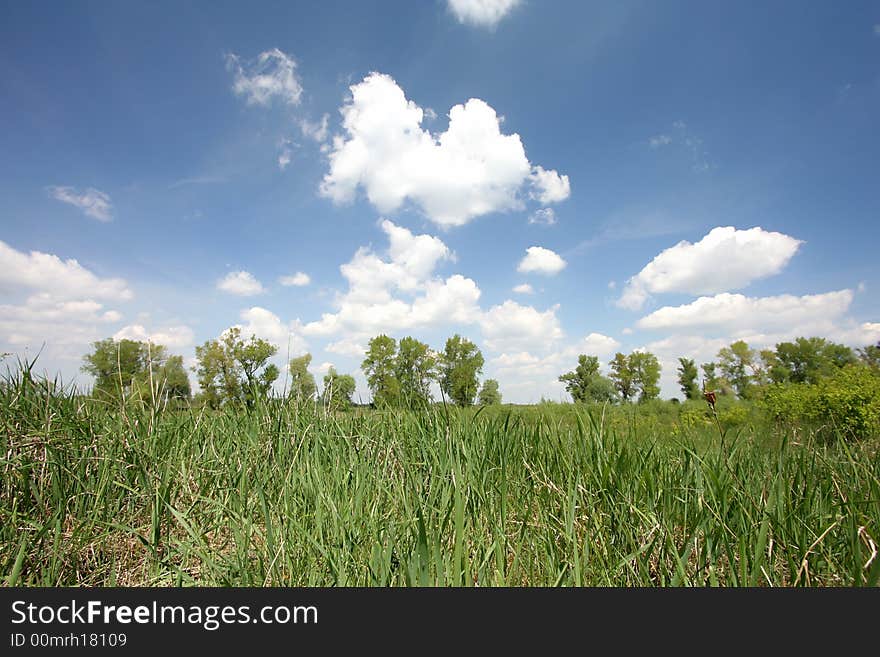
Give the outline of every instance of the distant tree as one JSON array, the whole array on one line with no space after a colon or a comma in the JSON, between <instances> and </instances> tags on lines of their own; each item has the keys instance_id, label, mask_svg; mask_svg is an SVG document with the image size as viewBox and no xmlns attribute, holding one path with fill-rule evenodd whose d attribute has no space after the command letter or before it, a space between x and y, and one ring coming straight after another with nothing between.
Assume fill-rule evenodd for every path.
<instances>
[{"instance_id":1,"label":"distant tree","mask_svg":"<svg viewBox=\"0 0 880 657\"><path fill-rule=\"evenodd\" d=\"M478 397L478 403L483 406L496 405L501 404L502 398L499 389L498 381L494 379L486 379L483 384Z\"/></svg>"},{"instance_id":2,"label":"distant tree","mask_svg":"<svg viewBox=\"0 0 880 657\"><path fill-rule=\"evenodd\" d=\"M699 374L696 364L694 360L681 357L679 360L680 365L678 369L678 383L686 399L692 400L701 398L701 394L698 382Z\"/></svg>"},{"instance_id":3,"label":"distant tree","mask_svg":"<svg viewBox=\"0 0 880 657\"><path fill-rule=\"evenodd\" d=\"M323 381L324 386L322 396L322 401L325 406L335 410L346 409L351 406L352 396L356 387L356 383L354 377L350 375L344 375L337 373L334 367L330 367L328 373L324 376Z\"/></svg>"},{"instance_id":4,"label":"distant tree","mask_svg":"<svg viewBox=\"0 0 880 657\"><path fill-rule=\"evenodd\" d=\"M730 345L719 350L718 355L718 364L722 374L733 387L738 397L745 399L749 398L754 379L753 373L755 369L757 356L754 351L750 349L747 343L742 340L737 340Z\"/></svg>"},{"instance_id":5,"label":"distant tree","mask_svg":"<svg viewBox=\"0 0 880 657\"><path fill-rule=\"evenodd\" d=\"M861 361L867 365L874 368L880 368L880 341L878 341L877 345L868 345L858 350L858 354Z\"/></svg>"},{"instance_id":6,"label":"distant tree","mask_svg":"<svg viewBox=\"0 0 880 657\"><path fill-rule=\"evenodd\" d=\"M427 344L423 343L412 337L405 337L400 340L394 371L399 384L401 401L408 407L417 408L431 402L431 395L430 386L436 375L437 359Z\"/></svg>"},{"instance_id":7,"label":"distant tree","mask_svg":"<svg viewBox=\"0 0 880 657\"><path fill-rule=\"evenodd\" d=\"M703 374L703 391L713 391L721 395L729 395L734 392L729 382L719 373L717 364L713 362L702 363L701 367Z\"/></svg>"},{"instance_id":8,"label":"distant tree","mask_svg":"<svg viewBox=\"0 0 880 657\"><path fill-rule=\"evenodd\" d=\"M308 370L312 357L310 353L306 353L305 355L291 359L289 363L289 371L291 378L290 397L300 402L312 401L316 393L316 385L314 377Z\"/></svg>"},{"instance_id":9,"label":"distant tree","mask_svg":"<svg viewBox=\"0 0 880 657\"><path fill-rule=\"evenodd\" d=\"M610 378L624 402L628 402L637 392L634 373L631 366L631 360L624 353L617 352L610 363L611 371Z\"/></svg>"},{"instance_id":10,"label":"distant tree","mask_svg":"<svg viewBox=\"0 0 880 657\"><path fill-rule=\"evenodd\" d=\"M277 348L268 342L253 335L246 341L241 338L241 331L239 327L232 327L223 333L219 339L205 342L202 346L196 347L196 353L199 364L196 370L205 401L214 408L227 403L242 403L251 407L257 398L267 396L272 385L279 375L279 368L273 364L268 363L268 359L277 352Z\"/></svg>"},{"instance_id":11,"label":"distant tree","mask_svg":"<svg viewBox=\"0 0 880 657\"><path fill-rule=\"evenodd\" d=\"M660 392L659 383L661 368L658 360L655 355L649 352L637 351L630 354L628 359L631 371L633 375L633 379L639 391L639 403L658 398Z\"/></svg>"},{"instance_id":12,"label":"distant tree","mask_svg":"<svg viewBox=\"0 0 880 657\"><path fill-rule=\"evenodd\" d=\"M572 397L573 401L583 403L591 401L603 402L616 400L617 396L614 385L611 380L599 373L599 362L597 357L580 354L578 358L578 364L574 370L559 376L558 380L565 384L566 390Z\"/></svg>"},{"instance_id":13,"label":"distant tree","mask_svg":"<svg viewBox=\"0 0 880 657\"><path fill-rule=\"evenodd\" d=\"M160 397L166 400L187 400L191 398L191 387L190 380L183 362L183 357L179 355L171 356L155 369L152 381ZM146 382L146 377L142 375L143 378Z\"/></svg>"},{"instance_id":14,"label":"distant tree","mask_svg":"<svg viewBox=\"0 0 880 657\"><path fill-rule=\"evenodd\" d=\"M440 382L441 390L453 401L459 406L472 406L477 393L477 379L482 370L484 360L480 351L474 343L457 334L447 340L440 367Z\"/></svg>"},{"instance_id":15,"label":"distant tree","mask_svg":"<svg viewBox=\"0 0 880 657\"><path fill-rule=\"evenodd\" d=\"M366 356L361 366L373 396L373 401L377 406L384 407L398 404L400 395L400 386L395 374L397 351L397 344L394 339L386 335L380 335L370 339Z\"/></svg>"},{"instance_id":16,"label":"distant tree","mask_svg":"<svg viewBox=\"0 0 880 657\"><path fill-rule=\"evenodd\" d=\"M84 356L82 370L96 377L92 393L99 398L114 398L135 395L144 400L188 399L191 394L190 383L184 367L182 356L169 356L163 345L125 339L117 341L110 338L93 343L93 352Z\"/></svg>"},{"instance_id":17,"label":"distant tree","mask_svg":"<svg viewBox=\"0 0 880 657\"><path fill-rule=\"evenodd\" d=\"M93 351L83 357L82 370L95 378L93 393L96 397L113 398L129 393L138 376L147 370L147 355L145 343L127 339L116 341L112 337L92 343Z\"/></svg>"},{"instance_id":18,"label":"distant tree","mask_svg":"<svg viewBox=\"0 0 880 657\"><path fill-rule=\"evenodd\" d=\"M775 372L774 380L778 382L786 382L816 384L821 378L829 376L846 365L856 362L856 357L852 350L844 345L834 343L818 337L799 337L793 342L783 342L776 345L776 358L778 362Z\"/></svg>"}]
</instances>

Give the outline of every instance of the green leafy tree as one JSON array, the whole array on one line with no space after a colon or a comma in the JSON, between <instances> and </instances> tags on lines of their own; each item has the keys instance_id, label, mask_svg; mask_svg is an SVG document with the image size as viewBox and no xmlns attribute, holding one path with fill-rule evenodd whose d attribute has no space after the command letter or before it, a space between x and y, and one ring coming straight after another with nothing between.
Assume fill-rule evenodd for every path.
<instances>
[{"instance_id":1,"label":"green leafy tree","mask_svg":"<svg viewBox=\"0 0 880 657\"><path fill-rule=\"evenodd\" d=\"M183 357L179 355L169 357L154 370L152 382L156 389L157 395L163 400L189 400L191 396L191 387L190 380L183 362ZM141 374L141 379L147 383L148 374Z\"/></svg>"},{"instance_id":2,"label":"green leafy tree","mask_svg":"<svg viewBox=\"0 0 880 657\"><path fill-rule=\"evenodd\" d=\"M624 402L628 402L634 395L637 391L635 380L635 376L631 366L631 360L625 354L618 352L610 362L611 372L610 378Z\"/></svg>"},{"instance_id":3,"label":"green leafy tree","mask_svg":"<svg viewBox=\"0 0 880 657\"><path fill-rule=\"evenodd\" d=\"M430 349L428 345L410 337L405 337L400 340L396 359L394 372L400 388L400 398L406 406L413 408L419 408L432 401L431 397L430 386L436 375L437 359Z\"/></svg>"},{"instance_id":4,"label":"green leafy tree","mask_svg":"<svg viewBox=\"0 0 880 657\"><path fill-rule=\"evenodd\" d=\"M366 356L361 366L373 396L373 402L381 408L398 404L401 390L395 372L397 357L397 344L394 339L386 335L380 335L370 339Z\"/></svg>"},{"instance_id":5,"label":"green leafy tree","mask_svg":"<svg viewBox=\"0 0 880 657\"><path fill-rule=\"evenodd\" d=\"M354 377L350 375L338 374L334 367L330 367L328 373L324 376L323 381L324 387L322 397L322 401L326 407L336 410L340 410L350 408L352 401L352 397L355 391L356 385Z\"/></svg>"},{"instance_id":6,"label":"green leafy tree","mask_svg":"<svg viewBox=\"0 0 880 657\"><path fill-rule=\"evenodd\" d=\"M757 356L744 340L739 340L719 350L718 355L718 366L725 379L731 384L737 395L742 399L748 399L751 395L753 383L755 379L753 373L756 367Z\"/></svg>"},{"instance_id":7,"label":"green leafy tree","mask_svg":"<svg viewBox=\"0 0 880 657\"><path fill-rule=\"evenodd\" d=\"M591 401L603 402L607 401L611 402L616 401L617 395L613 382L599 372L599 362L597 357L580 354L578 358L578 364L574 370L559 376L558 380L565 384L566 390L572 397L573 401L583 403Z\"/></svg>"},{"instance_id":8,"label":"green leafy tree","mask_svg":"<svg viewBox=\"0 0 880 657\"><path fill-rule=\"evenodd\" d=\"M875 345L868 345L858 350L859 359L865 364L873 368L880 368L880 341Z\"/></svg>"},{"instance_id":9,"label":"green leafy tree","mask_svg":"<svg viewBox=\"0 0 880 657\"><path fill-rule=\"evenodd\" d=\"M290 396L298 402L311 401L314 397L316 393L316 385L314 376L307 370L312 360L311 353L291 359L289 363L289 372L291 377Z\"/></svg>"},{"instance_id":10,"label":"green leafy tree","mask_svg":"<svg viewBox=\"0 0 880 657\"><path fill-rule=\"evenodd\" d=\"M110 338L93 343L93 352L84 356L82 370L96 377L93 393L98 398L118 398L123 395L151 401L158 401L174 399L188 399L191 394L189 379L184 368L182 356L169 356L166 347L152 343L123 339L117 341Z\"/></svg>"},{"instance_id":11,"label":"green leafy tree","mask_svg":"<svg viewBox=\"0 0 880 657\"><path fill-rule=\"evenodd\" d=\"M776 356L778 363L773 380L779 383L789 382L815 384L822 378L832 375L837 370L856 361L856 357L852 349L843 345L834 343L818 337L799 337L793 342L783 342L776 345Z\"/></svg>"},{"instance_id":12,"label":"green leafy tree","mask_svg":"<svg viewBox=\"0 0 880 657\"><path fill-rule=\"evenodd\" d=\"M499 384L497 380L493 379L486 379L481 387L478 398L478 404L485 406L496 405L501 404L502 398L499 389Z\"/></svg>"},{"instance_id":13,"label":"green leafy tree","mask_svg":"<svg viewBox=\"0 0 880 657\"><path fill-rule=\"evenodd\" d=\"M649 352L636 351L629 355L629 366L633 376L633 379L639 391L639 403L658 398L660 392L659 383L661 368L658 360L655 355Z\"/></svg>"},{"instance_id":14,"label":"green leafy tree","mask_svg":"<svg viewBox=\"0 0 880 657\"><path fill-rule=\"evenodd\" d=\"M478 390L478 377L481 372L484 361L482 354L474 343L457 334L447 340L441 362L440 381L441 390L459 406L472 406Z\"/></svg>"},{"instance_id":15,"label":"green leafy tree","mask_svg":"<svg viewBox=\"0 0 880 657\"><path fill-rule=\"evenodd\" d=\"M680 387L686 399L692 400L701 398L701 393L698 382L699 374L696 364L694 360L682 357L679 358L678 381Z\"/></svg>"},{"instance_id":16,"label":"green leafy tree","mask_svg":"<svg viewBox=\"0 0 880 657\"><path fill-rule=\"evenodd\" d=\"M213 407L229 403L243 403L248 406L252 406L257 398L267 396L274 382L280 374L278 367L267 362L277 352L277 348L266 341L253 335L246 341L241 338L241 331L239 327L231 327L217 340L206 341L202 346L196 347L196 353L199 364L196 370L204 401Z\"/></svg>"},{"instance_id":17,"label":"green leafy tree","mask_svg":"<svg viewBox=\"0 0 880 657\"><path fill-rule=\"evenodd\" d=\"M713 362L708 362L701 365L703 376L703 391L713 391L721 395L730 395L734 392L731 385L720 373L717 364Z\"/></svg>"},{"instance_id":18,"label":"green leafy tree","mask_svg":"<svg viewBox=\"0 0 880 657\"><path fill-rule=\"evenodd\" d=\"M127 339L116 341L112 337L92 343L93 351L83 358L82 370L95 378L93 393L96 397L111 398L118 397L129 393L138 376L147 369L147 356L144 343Z\"/></svg>"}]
</instances>

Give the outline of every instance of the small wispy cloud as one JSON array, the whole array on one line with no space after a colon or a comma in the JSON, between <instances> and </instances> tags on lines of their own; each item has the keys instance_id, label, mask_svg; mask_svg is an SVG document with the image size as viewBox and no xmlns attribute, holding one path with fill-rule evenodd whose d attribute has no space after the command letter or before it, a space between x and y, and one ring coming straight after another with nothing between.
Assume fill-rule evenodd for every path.
<instances>
[{"instance_id":1,"label":"small wispy cloud","mask_svg":"<svg viewBox=\"0 0 880 657\"><path fill-rule=\"evenodd\" d=\"M292 157L292 142L288 139L282 139L279 143L279 154L277 160L278 165L280 170L284 171L291 161Z\"/></svg>"},{"instance_id":2,"label":"small wispy cloud","mask_svg":"<svg viewBox=\"0 0 880 657\"><path fill-rule=\"evenodd\" d=\"M275 48L262 53L253 61L243 61L239 56L232 54L226 55L227 67L234 75L233 92L245 97L247 104L268 105L275 97L290 105L299 105L303 89L296 72L296 62L291 56Z\"/></svg>"},{"instance_id":3,"label":"small wispy cloud","mask_svg":"<svg viewBox=\"0 0 880 657\"><path fill-rule=\"evenodd\" d=\"M88 188L83 192L79 192L71 186L49 186L46 191L55 199L78 208L86 215L103 222L108 222L112 220L112 206L110 196L103 192L93 188Z\"/></svg>"},{"instance_id":4,"label":"small wispy cloud","mask_svg":"<svg viewBox=\"0 0 880 657\"><path fill-rule=\"evenodd\" d=\"M681 146L689 152L691 157L693 170L699 172L706 171L714 167L709 160L707 151L704 146L703 140L694 134L683 120L677 120L671 124L672 131L661 133L650 137L647 142L651 149L656 149L668 146Z\"/></svg>"},{"instance_id":5,"label":"small wispy cloud","mask_svg":"<svg viewBox=\"0 0 880 657\"><path fill-rule=\"evenodd\" d=\"M298 287L307 286L311 281L310 276L303 272L298 272L291 276L283 276L278 279L280 284L284 286L294 286Z\"/></svg>"},{"instance_id":6,"label":"small wispy cloud","mask_svg":"<svg viewBox=\"0 0 880 657\"><path fill-rule=\"evenodd\" d=\"M312 122L306 119L301 119L299 124L303 135L319 143L324 142L328 135L328 128L329 114L325 113L322 117L320 121Z\"/></svg>"},{"instance_id":7,"label":"small wispy cloud","mask_svg":"<svg viewBox=\"0 0 880 657\"><path fill-rule=\"evenodd\" d=\"M514 286L512 289L513 292L519 294L533 294L534 290L532 286L528 283L525 283Z\"/></svg>"},{"instance_id":8,"label":"small wispy cloud","mask_svg":"<svg viewBox=\"0 0 880 657\"><path fill-rule=\"evenodd\" d=\"M263 294L265 290L261 283L250 273L246 271L239 271L235 272L231 272L217 282L217 289L227 293L239 296L253 296Z\"/></svg>"},{"instance_id":9,"label":"small wispy cloud","mask_svg":"<svg viewBox=\"0 0 880 657\"><path fill-rule=\"evenodd\" d=\"M521 0L448 0L448 6L460 23L478 27L494 28L503 17L507 15Z\"/></svg>"},{"instance_id":10,"label":"small wispy cloud","mask_svg":"<svg viewBox=\"0 0 880 657\"><path fill-rule=\"evenodd\" d=\"M557 220L555 212L552 208L543 208L536 211L529 216L528 223L542 225L551 226L557 223Z\"/></svg>"},{"instance_id":11,"label":"small wispy cloud","mask_svg":"<svg viewBox=\"0 0 880 657\"><path fill-rule=\"evenodd\" d=\"M190 185L215 184L225 182L225 178L221 176L204 175L206 176L198 176L183 178L175 181L168 186L169 191L170 190Z\"/></svg>"}]
</instances>

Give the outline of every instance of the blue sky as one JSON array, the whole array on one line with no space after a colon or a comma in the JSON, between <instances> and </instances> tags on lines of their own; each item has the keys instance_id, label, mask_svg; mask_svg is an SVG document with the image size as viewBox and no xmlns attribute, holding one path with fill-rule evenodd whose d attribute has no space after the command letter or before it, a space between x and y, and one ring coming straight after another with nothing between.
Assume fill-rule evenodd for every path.
<instances>
[{"instance_id":1,"label":"blue sky","mask_svg":"<svg viewBox=\"0 0 880 657\"><path fill-rule=\"evenodd\" d=\"M814 3L443 1L418 2L224 3L5 3L0 15L0 351L40 356L40 368L88 384L78 369L91 341L110 336L162 340L193 365L194 347L237 324L279 345L279 364L291 353L310 352L318 379L330 364L358 376L360 397L369 397L359 372L360 350L378 332L419 337L439 350L455 331L476 340L486 357L485 376L498 378L506 401L525 402L565 396L555 377L573 367L578 353L594 353L606 362L614 352L648 348L662 359L664 396L675 396L675 360L681 355L709 361L721 346L741 337L760 348L797 335L820 335L856 346L880 341L876 245L880 234L880 6L876 2Z\"/></svg>"}]
</instances>

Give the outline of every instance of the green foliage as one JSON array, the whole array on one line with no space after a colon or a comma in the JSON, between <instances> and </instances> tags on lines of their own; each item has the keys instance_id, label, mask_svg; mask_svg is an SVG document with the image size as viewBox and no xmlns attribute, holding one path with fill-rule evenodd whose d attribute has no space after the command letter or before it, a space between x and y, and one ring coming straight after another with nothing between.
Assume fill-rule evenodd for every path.
<instances>
[{"instance_id":1,"label":"green foliage","mask_svg":"<svg viewBox=\"0 0 880 657\"><path fill-rule=\"evenodd\" d=\"M821 379L830 375L835 371L855 362L857 358L850 348L818 337L805 338L799 337L793 342L784 342L776 345L776 356L770 376L774 383L783 383L787 382L815 384Z\"/></svg>"},{"instance_id":2,"label":"green foliage","mask_svg":"<svg viewBox=\"0 0 880 657\"><path fill-rule=\"evenodd\" d=\"M880 342L876 345L868 345L858 350L858 355L861 362L873 368L880 368Z\"/></svg>"},{"instance_id":3,"label":"green foliage","mask_svg":"<svg viewBox=\"0 0 880 657\"><path fill-rule=\"evenodd\" d=\"M624 353L617 352L610 363L612 372L610 377L617 391L624 402L628 402L637 390L635 382L635 376L631 366L631 361Z\"/></svg>"},{"instance_id":4,"label":"green foliage","mask_svg":"<svg viewBox=\"0 0 880 657\"><path fill-rule=\"evenodd\" d=\"M168 356L165 346L126 339L117 341L109 338L92 343L93 351L85 356L82 370L96 377L92 395L105 400L132 397L145 401L188 400L191 395L190 382L183 364L183 356Z\"/></svg>"},{"instance_id":5,"label":"green foliage","mask_svg":"<svg viewBox=\"0 0 880 657\"><path fill-rule=\"evenodd\" d=\"M314 376L307 370L312 360L312 355L308 353L305 355L291 359L289 363L290 383L290 397L300 402L308 402L314 399L316 392L316 385Z\"/></svg>"},{"instance_id":6,"label":"green foliage","mask_svg":"<svg viewBox=\"0 0 880 657\"><path fill-rule=\"evenodd\" d=\"M658 398L660 393L659 382L661 367L656 356L648 352L637 351L630 354L629 359L629 363L633 378L639 392L639 403Z\"/></svg>"},{"instance_id":7,"label":"green foliage","mask_svg":"<svg viewBox=\"0 0 880 657\"><path fill-rule=\"evenodd\" d=\"M583 403L592 401L601 402L614 402L617 398L616 390L612 381L600 374L598 357L580 354L578 358L578 364L575 370L559 376L558 380L564 383L567 391L575 402Z\"/></svg>"},{"instance_id":8,"label":"green foliage","mask_svg":"<svg viewBox=\"0 0 880 657\"><path fill-rule=\"evenodd\" d=\"M478 397L478 403L483 406L488 406L501 404L502 398L499 388L499 384L497 380L493 379L486 379L483 384Z\"/></svg>"},{"instance_id":9,"label":"green foliage","mask_svg":"<svg viewBox=\"0 0 880 657\"><path fill-rule=\"evenodd\" d=\"M257 400L251 410L232 404L204 413L132 402L106 404L36 375L30 364L0 380L0 438L5 467L0 483L0 566L9 585L30 586L679 586L877 586L880 568L872 550L880 509L880 463L877 439L824 445L784 424L775 429L754 421L761 405L726 397L718 400L718 413L728 435L723 447L703 402L668 403L656 399L638 405L560 404L487 406L478 410L434 407L392 413L356 408L337 413L286 399ZM876 373L865 366L842 369L829 391L877 389ZM854 410L867 403L850 397Z\"/></svg>"},{"instance_id":10,"label":"green foliage","mask_svg":"<svg viewBox=\"0 0 880 657\"><path fill-rule=\"evenodd\" d=\"M397 405L401 394L401 385L396 377L397 357L397 344L394 339L386 335L379 335L370 340L366 356L361 366L373 396L373 403L379 407L385 407Z\"/></svg>"},{"instance_id":11,"label":"green foliage","mask_svg":"<svg viewBox=\"0 0 880 657\"><path fill-rule=\"evenodd\" d=\"M698 382L699 374L694 360L681 357L679 360L680 365L678 369L678 383L686 399L691 400L700 399L701 393Z\"/></svg>"},{"instance_id":12,"label":"green foliage","mask_svg":"<svg viewBox=\"0 0 880 657\"><path fill-rule=\"evenodd\" d=\"M701 365L703 376L703 391L713 391L721 395L729 395L733 394L733 389L730 383L724 377L719 374L717 365L713 362L708 362Z\"/></svg>"},{"instance_id":13,"label":"green foliage","mask_svg":"<svg viewBox=\"0 0 880 657\"><path fill-rule=\"evenodd\" d=\"M774 384L768 387L762 402L776 420L791 426L809 429L826 438L863 439L880 434L880 372L861 363L838 369L815 384L802 383Z\"/></svg>"},{"instance_id":14,"label":"green foliage","mask_svg":"<svg viewBox=\"0 0 880 657\"><path fill-rule=\"evenodd\" d=\"M214 409L224 404L244 404L251 408L257 400L266 398L280 372L275 364L268 364L268 359L276 353L277 348L268 342L253 335L246 341L242 339L240 327L231 327L219 339L208 341L195 349L199 364L196 370L204 401Z\"/></svg>"},{"instance_id":15,"label":"green foliage","mask_svg":"<svg viewBox=\"0 0 880 657\"><path fill-rule=\"evenodd\" d=\"M457 334L447 340L444 352L441 357L440 372L440 382L441 390L455 403L460 406L472 406L478 390L478 377L481 372L484 361L482 354L474 343Z\"/></svg>"},{"instance_id":16,"label":"green foliage","mask_svg":"<svg viewBox=\"0 0 880 657\"><path fill-rule=\"evenodd\" d=\"M436 375L437 359L427 344L423 343L412 337L405 337L400 340L394 371L400 387L400 396L402 404L409 408L421 408L432 402L430 386Z\"/></svg>"},{"instance_id":17,"label":"green foliage","mask_svg":"<svg viewBox=\"0 0 880 657\"><path fill-rule=\"evenodd\" d=\"M748 345L745 341L739 340L719 350L718 355L718 364L722 375L730 384L739 398L744 399L750 399L754 378L752 372L755 370L758 356Z\"/></svg>"},{"instance_id":18,"label":"green foliage","mask_svg":"<svg viewBox=\"0 0 880 657\"><path fill-rule=\"evenodd\" d=\"M355 391L356 386L356 382L353 376L340 374L331 366L328 372L324 377L323 382L324 386L322 396L322 401L325 407L334 410L342 410L350 408L352 401L352 397Z\"/></svg>"}]
</instances>

